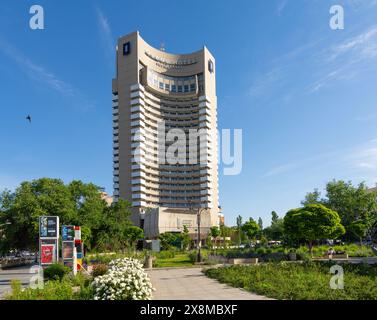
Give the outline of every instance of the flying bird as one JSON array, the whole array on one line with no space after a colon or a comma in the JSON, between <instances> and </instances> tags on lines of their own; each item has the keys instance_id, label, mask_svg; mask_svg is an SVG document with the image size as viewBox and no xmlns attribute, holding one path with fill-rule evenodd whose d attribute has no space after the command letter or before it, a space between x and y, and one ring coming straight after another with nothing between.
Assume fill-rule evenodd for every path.
<instances>
[{"instance_id":1,"label":"flying bird","mask_svg":"<svg viewBox=\"0 0 377 320\"><path fill-rule=\"evenodd\" d=\"M31 116L29 114L26 118L29 122L30 124L31 122Z\"/></svg>"}]
</instances>

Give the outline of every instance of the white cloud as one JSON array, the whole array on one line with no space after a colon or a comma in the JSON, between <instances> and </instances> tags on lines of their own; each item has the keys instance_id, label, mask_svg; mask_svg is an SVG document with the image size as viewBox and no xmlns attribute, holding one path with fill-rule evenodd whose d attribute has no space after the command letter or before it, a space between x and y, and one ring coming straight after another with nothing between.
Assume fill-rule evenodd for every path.
<instances>
[{"instance_id":1,"label":"white cloud","mask_svg":"<svg viewBox=\"0 0 377 320\"><path fill-rule=\"evenodd\" d=\"M104 14L99 7L96 7L97 20L98 24L101 41L107 58L112 61L112 58L114 54L114 50L115 48L112 33L111 28L107 19Z\"/></svg>"},{"instance_id":2,"label":"white cloud","mask_svg":"<svg viewBox=\"0 0 377 320\"><path fill-rule=\"evenodd\" d=\"M377 146L377 139L373 139L368 142L364 145L360 147L354 149L346 158L346 160L353 169L360 169L363 171L367 171L373 174L377 174ZM377 175L376 176L377 181Z\"/></svg>"},{"instance_id":3,"label":"white cloud","mask_svg":"<svg viewBox=\"0 0 377 320\"><path fill-rule=\"evenodd\" d=\"M77 105L79 105L81 110L85 111L91 108L93 106L84 95L68 83L60 79L53 73L42 66L37 64L30 59L26 56L22 54L19 50L4 40L0 36L0 51L4 53L9 59L13 60L26 75L31 79L45 85L51 89L57 92L61 95L65 97L75 98L77 101Z\"/></svg>"},{"instance_id":4,"label":"white cloud","mask_svg":"<svg viewBox=\"0 0 377 320\"><path fill-rule=\"evenodd\" d=\"M345 54L353 53L356 54L358 59L367 58L375 58L377 55L377 26L375 26L358 35L347 39L342 43L331 48L332 54L330 55L331 61Z\"/></svg>"}]
</instances>

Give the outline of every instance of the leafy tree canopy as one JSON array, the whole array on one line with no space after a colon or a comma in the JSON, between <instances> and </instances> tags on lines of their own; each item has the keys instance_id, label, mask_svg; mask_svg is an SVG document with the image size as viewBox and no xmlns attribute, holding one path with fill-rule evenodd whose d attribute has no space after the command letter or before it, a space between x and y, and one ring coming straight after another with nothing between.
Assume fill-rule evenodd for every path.
<instances>
[{"instance_id":1,"label":"leafy tree canopy","mask_svg":"<svg viewBox=\"0 0 377 320\"><path fill-rule=\"evenodd\" d=\"M328 208L321 204L310 204L302 208L293 209L288 212L284 218L284 229L287 236L294 240L306 240L309 244L309 248L311 251L313 241L319 239L335 239L344 234L345 230L342 224L338 213Z\"/></svg>"}]
</instances>

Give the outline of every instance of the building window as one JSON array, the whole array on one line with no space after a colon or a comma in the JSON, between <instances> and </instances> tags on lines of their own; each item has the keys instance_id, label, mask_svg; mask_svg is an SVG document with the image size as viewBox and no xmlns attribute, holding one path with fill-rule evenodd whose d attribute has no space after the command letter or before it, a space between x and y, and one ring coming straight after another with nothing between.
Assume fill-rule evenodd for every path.
<instances>
[{"instance_id":1,"label":"building window","mask_svg":"<svg viewBox=\"0 0 377 320\"><path fill-rule=\"evenodd\" d=\"M126 42L128 43L124 43L123 46L123 55L128 55L130 52L130 42Z\"/></svg>"},{"instance_id":2,"label":"building window","mask_svg":"<svg viewBox=\"0 0 377 320\"><path fill-rule=\"evenodd\" d=\"M165 90L168 91L170 90L170 85L169 84L165 84Z\"/></svg>"},{"instance_id":3,"label":"building window","mask_svg":"<svg viewBox=\"0 0 377 320\"><path fill-rule=\"evenodd\" d=\"M179 85L178 88L178 92L182 92L182 86Z\"/></svg>"},{"instance_id":4,"label":"building window","mask_svg":"<svg viewBox=\"0 0 377 320\"><path fill-rule=\"evenodd\" d=\"M176 85L172 85L171 90L173 92L177 92L177 90Z\"/></svg>"},{"instance_id":5,"label":"building window","mask_svg":"<svg viewBox=\"0 0 377 320\"><path fill-rule=\"evenodd\" d=\"M212 61L213 60L208 60L208 69L211 74L214 70L214 65Z\"/></svg>"},{"instance_id":6,"label":"building window","mask_svg":"<svg viewBox=\"0 0 377 320\"><path fill-rule=\"evenodd\" d=\"M190 91L195 91L196 87L195 84L191 84L190 87Z\"/></svg>"},{"instance_id":7,"label":"building window","mask_svg":"<svg viewBox=\"0 0 377 320\"><path fill-rule=\"evenodd\" d=\"M189 86L188 85L184 85L184 92L189 92Z\"/></svg>"},{"instance_id":8,"label":"building window","mask_svg":"<svg viewBox=\"0 0 377 320\"><path fill-rule=\"evenodd\" d=\"M159 87L160 89L164 89L164 84L161 82L159 82Z\"/></svg>"}]
</instances>

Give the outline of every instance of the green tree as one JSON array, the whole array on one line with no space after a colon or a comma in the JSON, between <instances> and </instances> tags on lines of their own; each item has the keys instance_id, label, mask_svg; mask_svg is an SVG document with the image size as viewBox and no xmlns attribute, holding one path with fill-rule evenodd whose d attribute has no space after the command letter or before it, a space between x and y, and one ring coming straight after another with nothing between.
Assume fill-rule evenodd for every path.
<instances>
[{"instance_id":1,"label":"green tree","mask_svg":"<svg viewBox=\"0 0 377 320\"><path fill-rule=\"evenodd\" d=\"M100 193L100 188L97 186L91 183L86 184L79 180L75 180L67 185L67 187L71 195L72 200L76 209L77 213L75 221L71 221L75 225L88 226L94 234L99 230L103 222L104 211L107 206L106 202L101 198Z\"/></svg>"},{"instance_id":2,"label":"green tree","mask_svg":"<svg viewBox=\"0 0 377 320\"><path fill-rule=\"evenodd\" d=\"M261 241L263 234L263 221L261 217L259 217L258 220L258 225L259 227L258 236Z\"/></svg>"},{"instance_id":3,"label":"green tree","mask_svg":"<svg viewBox=\"0 0 377 320\"><path fill-rule=\"evenodd\" d=\"M318 239L335 239L344 234L345 230L342 224L338 213L320 204L311 204L301 208L293 209L288 212L284 218L284 229L288 237L292 240L296 241L305 240L308 244L310 253L312 253L313 242Z\"/></svg>"},{"instance_id":4,"label":"green tree","mask_svg":"<svg viewBox=\"0 0 377 320\"><path fill-rule=\"evenodd\" d=\"M304 206L311 204L318 204L322 203L320 197L321 197L321 193L317 190L319 189L314 189L314 191L312 192L307 193L304 200L300 202Z\"/></svg>"},{"instance_id":5,"label":"green tree","mask_svg":"<svg viewBox=\"0 0 377 320\"><path fill-rule=\"evenodd\" d=\"M264 229L264 233L268 239L277 241L278 240L282 240L284 236L284 221L282 218L278 218L275 222L268 227Z\"/></svg>"},{"instance_id":6,"label":"green tree","mask_svg":"<svg viewBox=\"0 0 377 320\"><path fill-rule=\"evenodd\" d=\"M238 239L238 243L239 247L241 245L242 237L242 216L239 215L237 218L236 223L237 223Z\"/></svg>"},{"instance_id":7,"label":"green tree","mask_svg":"<svg viewBox=\"0 0 377 320\"><path fill-rule=\"evenodd\" d=\"M246 236L248 237L249 241L252 241L255 237L257 234L259 230L259 227L256 221L251 218L246 222L242 225L242 231L245 232Z\"/></svg>"},{"instance_id":8,"label":"green tree","mask_svg":"<svg viewBox=\"0 0 377 320\"><path fill-rule=\"evenodd\" d=\"M348 232L348 238L352 238L351 230L348 230L352 222L359 220L368 220L371 216L377 212L377 207L376 192L369 192L365 184L366 183L361 183L356 187L353 186L351 182L337 181L333 181L328 183L326 187L326 198L324 201L325 205L333 210L337 211L341 219L343 224Z\"/></svg>"},{"instance_id":9,"label":"green tree","mask_svg":"<svg viewBox=\"0 0 377 320\"><path fill-rule=\"evenodd\" d=\"M144 238L144 230L136 226L129 226L125 228L125 237L127 241L130 248L135 249L135 247L136 241Z\"/></svg>"},{"instance_id":10,"label":"green tree","mask_svg":"<svg viewBox=\"0 0 377 320\"><path fill-rule=\"evenodd\" d=\"M361 246L362 244L362 240L366 235L368 228L369 227L367 223L359 220L360 221L355 221L350 224L348 228L349 231L355 235L359 239L360 243Z\"/></svg>"},{"instance_id":11,"label":"green tree","mask_svg":"<svg viewBox=\"0 0 377 320\"><path fill-rule=\"evenodd\" d=\"M183 227L184 229L180 236L181 240L181 248L186 251L189 246L191 241L191 239L189 235L189 230L185 224Z\"/></svg>"},{"instance_id":12,"label":"green tree","mask_svg":"<svg viewBox=\"0 0 377 320\"><path fill-rule=\"evenodd\" d=\"M164 250L170 250L173 246L177 246L178 241L177 240L179 236L178 234L173 233L169 232L165 232L165 233L160 234L158 238L159 238L161 247Z\"/></svg>"},{"instance_id":13,"label":"green tree","mask_svg":"<svg viewBox=\"0 0 377 320\"><path fill-rule=\"evenodd\" d=\"M127 232L126 232L131 225L130 219L129 218L131 214L131 202L121 199L120 199L116 202L115 202L110 206L104 208L104 213L101 226L97 233L95 237L94 242L96 246L103 250L119 250L127 247L129 239L127 237Z\"/></svg>"},{"instance_id":14,"label":"green tree","mask_svg":"<svg viewBox=\"0 0 377 320\"><path fill-rule=\"evenodd\" d=\"M305 204L310 203L320 203L333 210L339 214L342 223L346 229L346 234L345 236L347 240L358 239L358 237L352 230L351 224L355 221L368 221L374 215L376 215L377 209L377 192L368 190L368 189L364 182L354 187L351 182L333 180L326 185L326 192L325 197L320 199L320 194L317 189L312 193L307 194L306 199L301 203Z\"/></svg>"},{"instance_id":15,"label":"green tree","mask_svg":"<svg viewBox=\"0 0 377 320\"><path fill-rule=\"evenodd\" d=\"M211 227L210 230L211 235L215 240L215 245L217 248L217 239L220 235L221 234L220 231L219 227L215 226Z\"/></svg>"},{"instance_id":16,"label":"green tree","mask_svg":"<svg viewBox=\"0 0 377 320\"><path fill-rule=\"evenodd\" d=\"M38 246L39 216L46 215L59 215L61 224L68 223L76 218L77 214L69 192L63 182L59 179L55 179L41 178L43 179L34 180L30 182L22 182L20 186L12 193L5 191L0 198L2 211L2 219L11 223L4 231L4 241L1 242L2 252L13 248L24 249L36 249Z\"/></svg>"},{"instance_id":17,"label":"green tree","mask_svg":"<svg viewBox=\"0 0 377 320\"><path fill-rule=\"evenodd\" d=\"M66 185L59 179L42 178L31 181L22 182L15 192L5 191L0 194L0 223L10 222L2 232L4 237L0 243L0 250L5 251L12 249L37 249L39 228L38 224L39 216L46 215L59 216L61 224L82 226L82 237L87 248L119 249L127 245L127 239L124 230L132 224L129 219L131 203L121 200L109 207L105 201L101 199L100 188L93 184L75 180Z\"/></svg>"},{"instance_id":18,"label":"green tree","mask_svg":"<svg viewBox=\"0 0 377 320\"><path fill-rule=\"evenodd\" d=\"M275 223L279 218L278 214L274 211L272 211L271 214L271 225Z\"/></svg>"}]
</instances>

